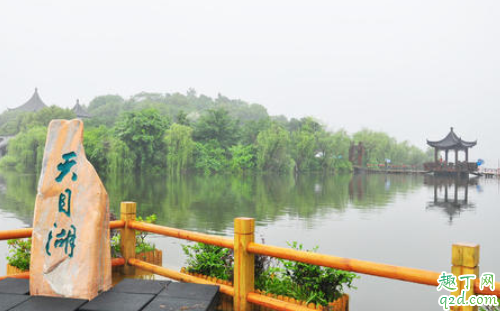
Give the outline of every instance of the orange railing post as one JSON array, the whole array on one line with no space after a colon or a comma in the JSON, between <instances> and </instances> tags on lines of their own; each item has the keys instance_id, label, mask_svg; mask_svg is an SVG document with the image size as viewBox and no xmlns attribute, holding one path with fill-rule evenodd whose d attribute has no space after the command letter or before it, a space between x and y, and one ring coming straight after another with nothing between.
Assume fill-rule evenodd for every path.
<instances>
[{"instance_id":1,"label":"orange railing post","mask_svg":"<svg viewBox=\"0 0 500 311\"><path fill-rule=\"evenodd\" d=\"M135 267L129 264L128 260L135 257L136 236L134 228L129 228L128 221L132 221L136 219L136 202L121 202L120 210L121 212L121 220L125 222L125 227L121 231L121 239L120 243L122 256L125 260L125 264L122 269L122 274L128 275L135 274Z\"/></svg>"},{"instance_id":2,"label":"orange railing post","mask_svg":"<svg viewBox=\"0 0 500 311\"><path fill-rule=\"evenodd\" d=\"M236 218L234 221L234 301L234 311L251 311L251 305L247 300L247 294L254 291L254 255L248 252L247 249L248 244L254 242L254 231L255 223L253 218Z\"/></svg>"},{"instance_id":3,"label":"orange railing post","mask_svg":"<svg viewBox=\"0 0 500 311\"><path fill-rule=\"evenodd\" d=\"M460 296L462 290L465 289L466 281L462 281L458 280L459 275L472 274L476 276L476 279L479 279L479 244L474 244L458 243L452 245L452 264L451 271L457 278L457 283L458 290L452 293L455 296ZM468 300L470 296L475 294L475 281L470 279L469 288L466 292L466 297ZM470 311L478 311L478 306L458 306L453 310Z\"/></svg>"}]
</instances>

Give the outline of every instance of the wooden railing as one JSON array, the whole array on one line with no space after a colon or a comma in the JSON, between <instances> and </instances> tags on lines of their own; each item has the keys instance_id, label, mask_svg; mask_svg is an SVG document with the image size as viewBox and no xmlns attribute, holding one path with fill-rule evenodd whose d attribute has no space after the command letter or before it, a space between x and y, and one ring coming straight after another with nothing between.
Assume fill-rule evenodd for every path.
<instances>
[{"instance_id":1,"label":"wooden railing","mask_svg":"<svg viewBox=\"0 0 500 311\"><path fill-rule=\"evenodd\" d=\"M136 267L149 272L176 280L186 282L218 285L222 293L232 296L235 311L247 311L251 309L251 303L281 311L289 310L300 311L312 310L310 308L265 296L254 291L254 255L263 255L370 275L391 279L433 286L438 286L439 272L397 266L373 262L308 252L255 243L254 238L255 220L251 218L236 218L234 224L234 235L233 239L162 226L136 221L136 202L121 202L121 220L110 222L110 229L121 229L121 247L123 258L117 258L112 261L112 266L123 266L123 273L133 275ZM145 262L135 258L136 230L154 233L166 236L234 249L234 286L214 283L208 280L204 279ZM487 289L480 290L479 281L479 246L468 244L452 244L452 273L456 275L472 273L476 275L476 280L467 297L474 294L493 295L500 297L500 282L496 282L494 291ZM31 237L32 228L0 231L0 240ZM29 278L29 273L24 273L13 277ZM463 284L458 283L459 288L463 288Z\"/></svg>"}]
</instances>

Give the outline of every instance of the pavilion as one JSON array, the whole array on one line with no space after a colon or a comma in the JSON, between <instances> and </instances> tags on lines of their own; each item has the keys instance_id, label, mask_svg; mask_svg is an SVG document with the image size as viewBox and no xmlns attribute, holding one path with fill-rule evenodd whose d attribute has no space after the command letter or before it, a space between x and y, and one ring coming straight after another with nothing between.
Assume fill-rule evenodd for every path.
<instances>
[{"instance_id":1,"label":"pavilion","mask_svg":"<svg viewBox=\"0 0 500 311\"><path fill-rule=\"evenodd\" d=\"M451 127L449 134L443 139L436 141L427 140L428 145L434 148L434 162L426 163L424 165L424 169L428 171L433 172L436 174L466 174L476 172L478 167L476 162L469 162L469 148L474 147L477 143L477 141L466 141L455 134L453 127ZM455 155L455 162L449 162L449 152L453 151ZM465 160L461 162L459 159L459 152L463 151L465 155ZM439 157L438 156L443 150L445 158Z\"/></svg>"},{"instance_id":2,"label":"pavilion","mask_svg":"<svg viewBox=\"0 0 500 311\"><path fill-rule=\"evenodd\" d=\"M35 87L35 91L31 98L25 103L17 108L9 109L11 111L32 112L36 112L42 109L47 107L47 105L43 102L38 93L38 89L36 88Z\"/></svg>"},{"instance_id":3,"label":"pavilion","mask_svg":"<svg viewBox=\"0 0 500 311\"><path fill-rule=\"evenodd\" d=\"M77 118L82 119L89 118L91 117L89 113L81 106L78 99L77 100L75 105L72 109L72 110L75 114Z\"/></svg>"}]
</instances>

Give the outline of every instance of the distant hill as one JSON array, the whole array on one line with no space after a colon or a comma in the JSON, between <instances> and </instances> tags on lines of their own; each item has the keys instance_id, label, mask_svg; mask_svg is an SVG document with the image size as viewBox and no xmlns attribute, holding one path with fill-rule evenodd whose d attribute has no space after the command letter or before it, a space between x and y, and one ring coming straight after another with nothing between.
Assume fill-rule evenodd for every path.
<instances>
[{"instance_id":1,"label":"distant hill","mask_svg":"<svg viewBox=\"0 0 500 311\"><path fill-rule=\"evenodd\" d=\"M213 98L203 95L198 95L192 88L185 95L180 93L150 93L144 92L134 95L127 100L118 95L105 95L94 98L88 105L87 110L92 118L86 122L90 125L101 125L112 126L123 112L139 110L146 108L154 108L162 114L174 119L180 114L186 114L187 118L193 121L197 120L206 110L217 108L223 108L228 111L231 116L240 120L243 124L247 121L256 120L269 117L266 108L258 104L253 104L237 99L230 99L220 94L217 98Z\"/></svg>"},{"instance_id":2,"label":"distant hill","mask_svg":"<svg viewBox=\"0 0 500 311\"><path fill-rule=\"evenodd\" d=\"M103 95L95 97L87 106L76 104L91 117L84 120L87 127L104 125L111 128L123 113L148 108L154 108L163 115L169 117L172 121L176 121L178 116L182 114L190 120L195 121L209 109L224 108L232 116L244 124L248 121L269 118L266 108L261 105L248 103L242 100L229 98L219 94L217 98L213 98L203 95L198 95L194 89L189 89L186 94L176 93L154 93L142 92L125 99L118 95ZM26 128L36 125L47 125L51 118L75 117L74 113L69 109L60 108L55 106L51 106L32 111L25 111L21 109L15 109L4 111L0 116L0 135L14 135Z\"/></svg>"}]
</instances>

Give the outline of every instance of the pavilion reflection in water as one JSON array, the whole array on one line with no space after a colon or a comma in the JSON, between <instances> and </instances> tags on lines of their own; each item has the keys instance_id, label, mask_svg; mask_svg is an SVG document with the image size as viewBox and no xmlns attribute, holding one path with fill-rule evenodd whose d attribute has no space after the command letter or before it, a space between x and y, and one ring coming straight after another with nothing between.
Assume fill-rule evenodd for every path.
<instances>
[{"instance_id":1,"label":"pavilion reflection in water","mask_svg":"<svg viewBox=\"0 0 500 311\"><path fill-rule=\"evenodd\" d=\"M468 178L437 176L427 175L424 179L424 184L433 188L433 200L427 203L426 209L431 210L440 210L444 212L448 215L450 224L452 223L454 218L460 215L462 211L475 209L474 203L469 202L469 186L477 185L477 178Z\"/></svg>"}]
</instances>

